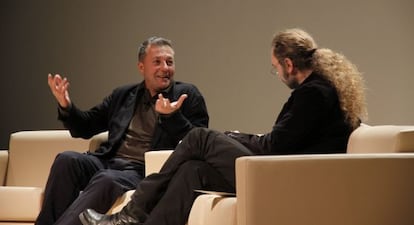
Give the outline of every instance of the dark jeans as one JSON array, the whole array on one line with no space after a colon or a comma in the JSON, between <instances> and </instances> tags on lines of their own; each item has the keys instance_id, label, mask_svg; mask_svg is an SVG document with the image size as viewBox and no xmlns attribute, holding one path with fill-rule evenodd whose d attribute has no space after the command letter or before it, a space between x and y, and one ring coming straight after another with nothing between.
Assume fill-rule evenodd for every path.
<instances>
[{"instance_id":1,"label":"dark jeans","mask_svg":"<svg viewBox=\"0 0 414 225\"><path fill-rule=\"evenodd\" d=\"M140 164L121 159L102 160L95 156L70 151L66 151L57 156L51 168L45 191L42 209L36 221L35 225L50 225L54 224L65 225L74 225L81 224L78 215L87 208L93 208L101 213L105 213L112 205L118 197L128 190L135 189L138 183L143 179L144 173L144 167Z\"/></svg>"},{"instance_id":2,"label":"dark jeans","mask_svg":"<svg viewBox=\"0 0 414 225\"><path fill-rule=\"evenodd\" d=\"M235 192L235 159L241 156L254 155L248 149L238 142L222 133L204 128L193 128L178 146L166 162L159 173L152 174L144 179L138 186L132 198L130 203L144 211L148 216L144 224L149 225L183 225L187 222L190 210L193 203L198 194L194 192L194 189L199 189L231 192Z\"/></svg>"}]
</instances>

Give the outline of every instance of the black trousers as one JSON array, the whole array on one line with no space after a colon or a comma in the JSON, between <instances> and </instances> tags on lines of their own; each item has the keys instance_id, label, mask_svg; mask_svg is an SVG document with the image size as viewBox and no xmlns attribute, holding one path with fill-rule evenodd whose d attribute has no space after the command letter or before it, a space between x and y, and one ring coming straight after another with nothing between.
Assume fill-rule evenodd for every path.
<instances>
[{"instance_id":1,"label":"black trousers","mask_svg":"<svg viewBox=\"0 0 414 225\"><path fill-rule=\"evenodd\" d=\"M78 215L87 208L93 208L101 213L105 213L113 204L118 197L128 190L135 189L138 183L143 179L144 173L144 165L117 158L107 160L103 160L95 156L71 151L65 151L57 156L52 166L45 189L43 205L40 213L36 221L35 225L50 225L54 224L61 225L81 225Z\"/></svg>"},{"instance_id":2,"label":"black trousers","mask_svg":"<svg viewBox=\"0 0 414 225\"><path fill-rule=\"evenodd\" d=\"M251 151L235 140L227 136L222 133L204 128L193 128L178 146L166 162L159 173L152 174L144 179L138 186L132 198L130 203L139 208L148 215L144 225L183 225L187 222L191 207L198 194L193 189L199 189L231 192L235 192L235 159L241 156L254 155Z\"/></svg>"}]
</instances>

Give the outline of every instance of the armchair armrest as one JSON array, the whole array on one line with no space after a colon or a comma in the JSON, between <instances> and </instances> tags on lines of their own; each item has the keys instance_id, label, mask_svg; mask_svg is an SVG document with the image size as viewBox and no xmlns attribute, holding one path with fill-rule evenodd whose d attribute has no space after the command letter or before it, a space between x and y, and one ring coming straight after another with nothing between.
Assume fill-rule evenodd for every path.
<instances>
[{"instance_id":1,"label":"armchair armrest","mask_svg":"<svg viewBox=\"0 0 414 225\"><path fill-rule=\"evenodd\" d=\"M145 172L146 176L147 176L152 173L159 172L159 171L165 162L171 154L174 151L172 150L161 150L159 151L149 151L145 153Z\"/></svg>"},{"instance_id":2,"label":"armchair armrest","mask_svg":"<svg viewBox=\"0 0 414 225\"><path fill-rule=\"evenodd\" d=\"M308 224L329 225L334 224L338 225L361 224L367 225L410 224L414 220L414 216L411 211L414 207L414 153L386 153L384 154L344 154L322 155L274 156L257 156L241 157L236 160L237 216L238 225L265 225L272 221L285 225L295 225Z\"/></svg>"},{"instance_id":3,"label":"armchair armrest","mask_svg":"<svg viewBox=\"0 0 414 225\"><path fill-rule=\"evenodd\" d=\"M162 150L158 151L149 151L144 154L145 160L145 171L146 175L157 172L159 171L164 163L168 158L173 151L174 150ZM119 197L113 205L110 210L108 210L106 214L112 214L118 212L129 202L131 197L135 190L130 190L125 193L120 197Z\"/></svg>"},{"instance_id":4,"label":"armchair armrest","mask_svg":"<svg viewBox=\"0 0 414 225\"><path fill-rule=\"evenodd\" d=\"M89 151L93 152L94 151L104 142L107 141L108 137L108 132L103 132L101 133L96 135L91 138L89 144Z\"/></svg>"},{"instance_id":5,"label":"armchair armrest","mask_svg":"<svg viewBox=\"0 0 414 225\"><path fill-rule=\"evenodd\" d=\"M7 170L8 160L8 151L6 150L0 150L0 186L4 185L5 183L6 174Z\"/></svg>"}]
</instances>

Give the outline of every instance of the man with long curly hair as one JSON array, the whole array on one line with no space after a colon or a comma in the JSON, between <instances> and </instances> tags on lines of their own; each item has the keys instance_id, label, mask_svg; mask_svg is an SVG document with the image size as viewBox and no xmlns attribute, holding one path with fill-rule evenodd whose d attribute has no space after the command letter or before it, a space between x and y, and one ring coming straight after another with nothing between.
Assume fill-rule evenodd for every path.
<instances>
[{"instance_id":1,"label":"man with long curly hair","mask_svg":"<svg viewBox=\"0 0 414 225\"><path fill-rule=\"evenodd\" d=\"M342 55L327 49L319 49L311 36L301 29L289 29L276 34L272 40L271 53L271 60L274 73L278 75L281 81L294 90L278 116L271 132L262 135L258 135L234 132L226 132L222 133L204 128L194 128L186 135L159 172L146 177L138 186L129 203L118 213L111 215L103 215L91 209L86 210L79 215L83 225L92 224L109 225L109 224L182 225L186 223L192 205L195 199L199 194L192 190L199 189L230 192L235 192L235 159L241 156L259 155L309 154L320 153L342 153L346 151L347 143L350 133L357 128L366 115L363 78L355 66Z\"/></svg>"}]
</instances>

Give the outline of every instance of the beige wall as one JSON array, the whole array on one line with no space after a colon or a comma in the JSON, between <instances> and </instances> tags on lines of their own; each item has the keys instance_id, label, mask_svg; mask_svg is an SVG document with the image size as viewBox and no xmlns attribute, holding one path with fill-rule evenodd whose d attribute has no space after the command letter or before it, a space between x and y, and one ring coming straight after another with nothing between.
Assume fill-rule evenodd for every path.
<instances>
[{"instance_id":1,"label":"beige wall","mask_svg":"<svg viewBox=\"0 0 414 225\"><path fill-rule=\"evenodd\" d=\"M206 99L211 119L210 127L219 130L237 129L248 132L265 132L270 130L283 103L289 95L289 90L274 77L270 76L270 42L272 34L277 30L294 27L304 28L312 34L322 47L327 47L343 53L363 71L366 79L370 117L368 124L414 124L414 103L412 62L414 58L414 13L414 2L409 0L347 1L333 1L221 0L196 1L192 0L157 1L131 0L114 1L102 0L32 1L8 0L1 3L0 21L1 37L1 60L0 64L2 109L0 136L0 148L6 148L9 133L18 130L49 129L62 128L56 120L55 102L47 87L46 73L61 73L67 76L71 83L70 91L73 101L82 108L88 108L97 103L116 86L142 80L136 69L136 45L151 35L159 35L172 39L176 50L177 70L176 79L194 83L199 87Z\"/></svg>"}]
</instances>

